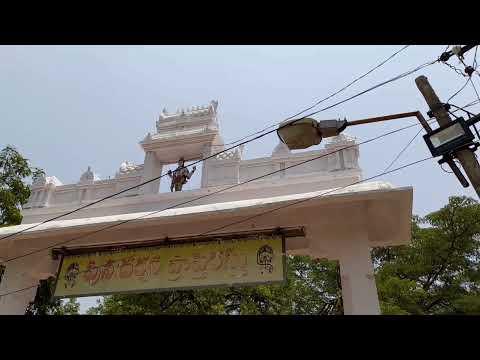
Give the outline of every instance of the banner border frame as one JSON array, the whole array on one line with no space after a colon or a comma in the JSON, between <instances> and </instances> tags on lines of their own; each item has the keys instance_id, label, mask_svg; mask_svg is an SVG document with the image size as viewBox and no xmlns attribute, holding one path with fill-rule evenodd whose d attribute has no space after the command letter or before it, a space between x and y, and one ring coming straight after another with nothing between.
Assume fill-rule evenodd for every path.
<instances>
[{"instance_id":1,"label":"banner border frame","mask_svg":"<svg viewBox=\"0 0 480 360\"><path fill-rule=\"evenodd\" d=\"M58 260L58 255L75 255L83 253L87 253L107 251L116 251L130 249L134 249L146 247L168 247L173 245L177 245L193 243L200 243L223 240L232 240L238 237L246 239L259 235L282 235L286 237L306 237L305 229L302 225L297 227L283 228L278 227L274 228L251 231L215 234L207 236L189 236L172 238L166 237L162 239L159 238L143 241L104 244L89 246L83 246L68 248L64 247L51 249L51 253L54 260Z\"/></svg>"},{"instance_id":2,"label":"banner border frame","mask_svg":"<svg viewBox=\"0 0 480 360\"><path fill-rule=\"evenodd\" d=\"M177 291L196 290L216 288L241 287L254 286L263 286L277 284L284 284L287 282L286 245L286 235L281 233L276 236L281 236L282 255L283 275L283 279L279 280L260 282L234 283L228 284L228 283L200 286L178 287L161 288L140 290L115 291L107 292L93 293L86 295L79 295L57 296L55 294L57 289L58 281L65 256L75 256L81 254L74 254L70 255L62 254L60 264L57 271L56 279L52 299L53 301L63 299L102 296L132 294L137 294L159 292ZM128 250L132 250L149 247L154 248L158 248L198 243L211 243L218 242L218 240L207 240L199 242L184 242L175 244L175 242L163 245L142 246L128 249ZM245 239L245 241L249 241L255 234L252 233L250 238ZM260 231L257 235L263 235ZM228 239L227 241L236 239ZM272 231L272 235L275 235ZM90 254L95 252L94 250Z\"/></svg>"}]
</instances>

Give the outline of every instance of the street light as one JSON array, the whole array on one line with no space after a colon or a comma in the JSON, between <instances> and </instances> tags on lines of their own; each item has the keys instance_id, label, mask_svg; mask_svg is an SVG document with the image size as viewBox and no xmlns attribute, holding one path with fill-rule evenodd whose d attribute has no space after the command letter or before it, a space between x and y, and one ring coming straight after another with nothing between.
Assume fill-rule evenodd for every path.
<instances>
[{"instance_id":1,"label":"street light","mask_svg":"<svg viewBox=\"0 0 480 360\"><path fill-rule=\"evenodd\" d=\"M304 149L316 145L320 144L321 140L325 138L339 135L347 126L347 120L324 120L320 121L310 118L305 118L300 120L292 120L281 123L277 131L278 136L283 143L285 143L290 150Z\"/></svg>"},{"instance_id":2,"label":"street light","mask_svg":"<svg viewBox=\"0 0 480 360\"><path fill-rule=\"evenodd\" d=\"M348 126L359 125L397 119L411 117L416 117L428 132L431 130L428 124L419 111L389 115L364 119L352 121L342 120L324 120L320 121L310 118L306 118L286 121L280 124L277 133L281 141L286 144L290 150L303 149L319 144L323 138L325 138L339 135Z\"/></svg>"},{"instance_id":3,"label":"street light","mask_svg":"<svg viewBox=\"0 0 480 360\"><path fill-rule=\"evenodd\" d=\"M389 115L352 121L342 120L327 120L319 121L309 118L287 121L280 124L277 133L281 141L286 144L290 150L303 149L319 144L323 138L335 136L339 135L348 126L359 125L390 120L412 117L416 117L428 133L423 137L434 157L441 156L440 164L447 163L451 168L458 179L465 188L470 185L456 165L454 161L457 151L463 148L473 146L475 150L480 144L473 142L474 136L470 128L480 121L480 115L476 115L466 121L461 117L452 122L433 131L427 122L419 111ZM480 135L477 130L477 134L480 139Z\"/></svg>"}]
</instances>

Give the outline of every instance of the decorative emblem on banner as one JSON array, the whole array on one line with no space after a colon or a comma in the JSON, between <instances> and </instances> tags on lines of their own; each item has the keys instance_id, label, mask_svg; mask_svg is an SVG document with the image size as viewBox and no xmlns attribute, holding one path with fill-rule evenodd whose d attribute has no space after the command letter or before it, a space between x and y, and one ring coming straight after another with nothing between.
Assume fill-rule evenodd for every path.
<instances>
[{"instance_id":1,"label":"decorative emblem on banner","mask_svg":"<svg viewBox=\"0 0 480 360\"><path fill-rule=\"evenodd\" d=\"M67 269L65 276L65 288L71 287L70 288L74 287L77 281L77 279L80 273L79 267L79 263L73 262L75 263L71 263Z\"/></svg>"},{"instance_id":2,"label":"decorative emblem on banner","mask_svg":"<svg viewBox=\"0 0 480 360\"><path fill-rule=\"evenodd\" d=\"M273 269L272 261L273 259L273 248L268 245L263 245L265 246L261 246L257 252L257 264L261 266L270 273L272 273ZM260 272L263 274L263 271Z\"/></svg>"}]
</instances>

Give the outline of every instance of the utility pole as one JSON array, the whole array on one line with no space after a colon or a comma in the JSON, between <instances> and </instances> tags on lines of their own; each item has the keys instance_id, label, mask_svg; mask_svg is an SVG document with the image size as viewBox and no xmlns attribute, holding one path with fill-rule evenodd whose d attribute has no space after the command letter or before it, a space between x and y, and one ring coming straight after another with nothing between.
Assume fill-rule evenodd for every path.
<instances>
[{"instance_id":1,"label":"utility pole","mask_svg":"<svg viewBox=\"0 0 480 360\"><path fill-rule=\"evenodd\" d=\"M415 83L425 99L430 109L440 126L446 126L453 121L452 120L444 106L439 99L425 76L420 76L415 79ZM455 155L459 160L472 185L475 189L480 199L480 165L477 160L473 151L467 148L456 151Z\"/></svg>"}]
</instances>

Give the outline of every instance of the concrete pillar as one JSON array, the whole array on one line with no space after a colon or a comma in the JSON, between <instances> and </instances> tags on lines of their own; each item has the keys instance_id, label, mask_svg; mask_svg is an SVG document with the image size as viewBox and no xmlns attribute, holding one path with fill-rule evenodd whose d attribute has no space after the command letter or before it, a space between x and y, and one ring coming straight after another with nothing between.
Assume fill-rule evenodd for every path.
<instances>
[{"instance_id":1,"label":"concrete pillar","mask_svg":"<svg viewBox=\"0 0 480 360\"><path fill-rule=\"evenodd\" d=\"M314 219L307 228L306 232L309 239L309 252L315 257L322 255L330 259L339 260L344 314L347 315L380 315L380 309L370 252L367 202L361 203L348 203L348 205L325 205L318 213L312 212ZM325 241L315 241L315 236L321 236Z\"/></svg>"},{"instance_id":2,"label":"concrete pillar","mask_svg":"<svg viewBox=\"0 0 480 360\"><path fill-rule=\"evenodd\" d=\"M37 207L41 207L43 206L43 202L44 194L45 190L43 188L38 190L37 191L34 198L34 206Z\"/></svg>"},{"instance_id":3,"label":"concrete pillar","mask_svg":"<svg viewBox=\"0 0 480 360\"><path fill-rule=\"evenodd\" d=\"M30 202L33 206L42 207L48 207L51 199L56 187L55 184L51 183L47 183L42 187L44 188L37 188L35 191L34 195L30 198L29 203L30 205Z\"/></svg>"},{"instance_id":4,"label":"concrete pillar","mask_svg":"<svg viewBox=\"0 0 480 360\"><path fill-rule=\"evenodd\" d=\"M55 186L51 184L50 183L47 187L47 192L44 203L44 206L47 207L49 206L52 195L55 190Z\"/></svg>"},{"instance_id":5,"label":"concrete pillar","mask_svg":"<svg viewBox=\"0 0 480 360\"><path fill-rule=\"evenodd\" d=\"M24 315L26 308L30 302L34 301L37 288L41 279L46 279L51 276L56 276L57 269L59 264L59 260L53 260L49 255L43 252L41 253L33 254L10 262L5 264L6 268L0 284L0 295L15 292L9 295L0 296L0 315ZM28 290L21 290L30 287Z\"/></svg>"},{"instance_id":6,"label":"concrete pillar","mask_svg":"<svg viewBox=\"0 0 480 360\"><path fill-rule=\"evenodd\" d=\"M238 185L241 181L240 172L240 160L238 160L236 164L236 182Z\"/></svg>"},{"instance_id":7,"label":"concrete pillar","mask_svg":"<svg viewBox=\"0 0 480 360\"><path fill-rule=\"evenodd\" d=\"M17 293L8 295L0 298L0 315L25 315L26 309L30 302L34 301L37 289L36 287Z\"/></svg>"},{"instance_id":8,"label":"concrete pillar","mask_svg":"<svg viewBox=\"0 0 480 360\"><path fill-rule=\"evenodd\" d=\"M374 276L373 265L371 260L370 251L366 237L360 234L359 238L350 240L348 246L343 248L342 254L339 256L344 312L345 315L380 315L380 309L377 290Z\"/></svg>"},{"instance_id":9,"label":"concrete pillar","mask_svg":"<svg viewBox=\"0 0 480 360\"><path fill-rule=\"evenodd\" d=\"M48 189L46 185L45 187L42 191L42 195L40 201L40 205L41 207L45 207L46 201L47 203L48 193Z\"/></svg>"},{"instance_id":10,"label":"concrete pillar","mask_svg":"<svg viewBox=\"0 0 480 360\"><path fill-rule=\"evenodd\" d=\"M202 173L201 184L201 188L203 188L207 187L208 181L208 168L210 164L211 160L212 159L209 159L202 162ZM214 147L213 150L210 146L206 145L203 149L201 157L204 159L209 156L215 152L219 152L214 150L216 149Z\"/></svg>"},{"instance_id":11,"label":"concrete pillar","mask_svg":"<svg viewBox=\"0 0 480 360\"><path fill-rule=\"evenodd\" d=\"M161 175L162 168L162 164L156 157L155 153L151 151L147 151L145 155L144 166L142 181L143 182L150 180ZM143 194L156 194L159 192L160 182L160 178L147 184L143 186L141 190Z\"/></svg>"},{"instance_id":12,"label":"concrete pillar","mask_svg":"<svg viewBox=\"0 0 480 360\"><path fill-rule=\"evenodd\" d=\"M11 295L0 296L0 315L24 315L28 304L34 300L36 294L37 286L29 289L10 294ZM0 286L0 295L23 289L35 284L35 280L24 274L19 274L16 272L17 268L8 263Z\"/></svg>"},{"instance_id":13,"label":"concrete pillar","mask_svg":"<svg viewBox=\"0 0 480 360\"><path fill-rule=\"evenodd\" d=\"M208 179L208 164L209 160L206 160L202 162L202 173L201 184L201 188L203 188L207 187Z\"/></svg>"}]
</instances>

